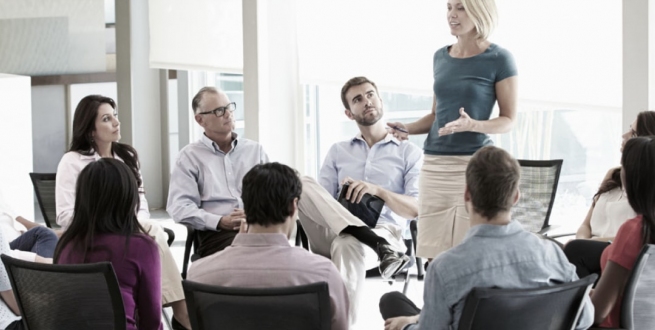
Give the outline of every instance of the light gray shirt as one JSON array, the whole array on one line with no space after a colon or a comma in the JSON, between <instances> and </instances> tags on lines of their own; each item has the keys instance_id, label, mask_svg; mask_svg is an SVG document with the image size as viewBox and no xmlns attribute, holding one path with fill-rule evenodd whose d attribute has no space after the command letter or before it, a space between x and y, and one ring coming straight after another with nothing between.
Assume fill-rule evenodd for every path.
<instances>
[{"instance_id":1,"label":"light gray shirt","mask_svg":"<svg viewBox=\"0 0 655 330\"><path fill-rule=\"evenodd\" d=\"M512 221L504 226L485 224L470 228L461 244L437 256L430 265L425 278L424 305L420 315L418 324L409 325L404 329L457 329L467 295L475 287L489 288L494 287L509 289L522 289L542 287L578 280L575 267L569 263L561 248L552 242L538 237L522 228L521 224L516 221ZM592 325L594 317L594 309L589 297L585 295L583 311L575 329L586 329Z\"/></svg>"},{"instance_id":2,"label":"light gray shirt","mask_svg":"<svg viewBox=\"0 0 655 330\"><path fill-rule=\"evenodd\" d=\"M219 252L201 259L193 263L189 271L189 280L205 284L232 287L262 288L296 286L315 283L324 281L328 283L332 314L332 330L348 330L348 315L349 305L348 296L341 275L330 260L322 256L311 253L299 247L292 247L285 236L281 234L265 234L241 233L236 236L232 245Z\"/></svg>"},{"instance_id":3,"label":"light gray shirt","mask_svg":"<svg viewBox=\"0 0 655 330\"><path fill-rule=\"evenodd\" d=\"M184 147L180 152L171 175L167 205L167 211L176 222L189 225L195 229L204 230L215 230L222 216L231 214L235 208L243 209L243 203L241 198L242 186L242 179L249 170L256 165L268 162L268 157L260 144L251 140L240 138L233 132L232 148L227 154L220 150L218 146L204 134L200 140Z\"/></svg>"},{"instance_id":4,"label":"light gray shirt","mask_svg":"<svg viewBox=\"0 0 655 330\"><path fill-rule=\"evenodd\" d=\"M352 139L334 144L330 149L321 168L319 176L319 183L333 196L337 199L340 189L340 184L344 178L349 177L355 180L360 180L378 185L386 190L403 195L418 197L418 180L423 157L421 149L408 141L401 142L389 134L381 141L370 147L359 133L358 135ZM393 224L404 228L408 220L398 215L385 206L382 210L378 224Z\"/></svg>"}]
</instances>

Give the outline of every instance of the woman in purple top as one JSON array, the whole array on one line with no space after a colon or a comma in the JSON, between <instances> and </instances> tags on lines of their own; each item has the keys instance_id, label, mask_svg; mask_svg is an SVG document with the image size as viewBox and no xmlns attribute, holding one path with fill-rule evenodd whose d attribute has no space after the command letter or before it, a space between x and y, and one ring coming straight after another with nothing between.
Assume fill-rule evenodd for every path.
<instances>
[{"instance_id":1,"label":"woman in purple top","mask_svg":"<svg viewBox=\"0 0 655 330\"><path fill-rule=\"evenodd\" d=\"M139 197L137 180L134 174L124 162L110 158L103 158L86 166L81 172L77 181L75 205L71 224L68 230L64 232L55 250L54 261L58 264L75 264L107 261L111 262L118 279L126 315L127 329L162 329L161 318L161 268L158 248L154 240L146 234L137 219L136 212L139 208Z\"/></svg>"}]
</instances>

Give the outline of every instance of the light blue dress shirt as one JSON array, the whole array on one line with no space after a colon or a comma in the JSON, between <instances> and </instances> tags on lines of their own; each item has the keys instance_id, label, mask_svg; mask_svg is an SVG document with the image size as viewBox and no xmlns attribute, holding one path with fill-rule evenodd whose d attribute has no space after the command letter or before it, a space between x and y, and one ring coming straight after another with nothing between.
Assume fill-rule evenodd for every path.
<instances>
[{"instance_id":1,"label":"light blue dress shirt","mask_svg":"<svg viewBox=\"0 0 655 330\"><path fill-rule=\"evenodd\" d=\"M430 265L425 278L424 295L424 306L420 314L419 323L404 327L411 330L424 329L457 329L467 295L475 287L489 288L494 287L509 289L522 289L542 287L578 280L575 267L569 263L561 248L549 240L541 239L536 235L524 230L519 222L512 221L506 226L484 224L475 226L469 229L463 241L457 246L437 256ZM584 299L584 307L576 329L586 329L592 325L594 317L594 309L588 294Z\"/></svg>"},{"instance_id":2,"label":"light blue dress shirt","mask_svg":"<svg viewBox=\"0 0 655 330\"><path fill-rule=\"evenodd\" d=\"M370 148L363 137L359 134L352 139L334 144L330 149L320 170L319 182L336 200L338 196L342 180L347 177L375 184L389 191L403 195L418 197L418 180L423 158L421 149L408 141L401 142L390 134ZM378 224L395 224L403 229L408 221L393 212L385 205L379 219Z\"/></svg>"},{"instance_id":3,"label":"light blue dress shirt","mask_svg":"<svg viewBox=\"0 0 655 330\"><path fill-rule=\"evenodd\" d=\"M246 173L256 165L268 162L268 157L260 144L251 140L240 138L233 132L232 148L227 154L220 150L218 146L204 134L200 140L184 147L180 152L171 175L167 205L167 211L176 222L189 225L196 229L203 230L215 230L221 217L232 213L234 208L244 209L241 197L242 189L242 180Z\"/></svg>"}]
</instances>

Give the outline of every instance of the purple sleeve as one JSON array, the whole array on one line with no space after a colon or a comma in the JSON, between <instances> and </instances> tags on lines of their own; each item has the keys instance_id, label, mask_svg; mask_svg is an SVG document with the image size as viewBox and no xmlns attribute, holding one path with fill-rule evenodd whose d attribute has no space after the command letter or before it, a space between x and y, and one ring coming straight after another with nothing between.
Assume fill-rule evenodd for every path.
<instances>
[{"instance_id":1,"label":"purple sleeve","mask_svg":"<svg viewBox=\"0 0 655 330\"><path fill-rule=\"evenodd\" d=\"M161 313L162 309L161 296L161 268L159 252L156 243L148 237L149 241L144 240L140 249L140 258L139 263L141 268L138 281L139 285L137 293L138 329L163 329L161 322Z\"/></svg>"}]
</instances>

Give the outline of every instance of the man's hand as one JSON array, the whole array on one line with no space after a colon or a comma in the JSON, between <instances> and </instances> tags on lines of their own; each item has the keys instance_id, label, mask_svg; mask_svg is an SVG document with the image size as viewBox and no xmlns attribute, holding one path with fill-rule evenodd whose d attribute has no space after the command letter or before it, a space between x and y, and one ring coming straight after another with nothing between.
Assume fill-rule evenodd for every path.
<instances>
[{"instance_id":1,"label":"man's hand","mask_svg":"<svg viewBox=\"0 0 655 330\"><path fill-rule=\"evenodd\" d=\"M406 325L418 322L419 315L414 315L416 316L410 316L408 317L404 316L392 318L385 320L385 330L399 330L403 329Z\"/></svg>"},{"instance_id":2,"label":"man's hand","mask_svg":"<svg viewBox=\"0 0 655 330\"><path fill-rule=\"evenodd\" d=\"M379 186L363 181L354 180L349 177L345 177L341 184L343 185L347 183L349 184L348 190L345 195L346 199L353 203L359 203L363 197L367 193L373 195L378 195L381 188Z\"/></svg>"},{"instance_id":3,"label":"man's hand","mask_svg":"<svg viewBox=\"0 0 655 330\"><path fill-rule=\"evenodd\" d=\"M244 210L235 208L233 212L229 215L221 217L221 218L218 224L218 229L233 231L239 231L242 221L245 221L245 215Z\"/></svg>"},{"instance_id":4,"label":"man's hand","mask_svg":"<svg viewBox=\"0 0 655 330\"><path fill-rule=\"evenodd\" d=\"M390 133L399 140L401 141L406 140L408 140L409 136L409 133L405 124L398 122L389 122L388 121L386 129Z\"/></svg>"}]
</instances>

